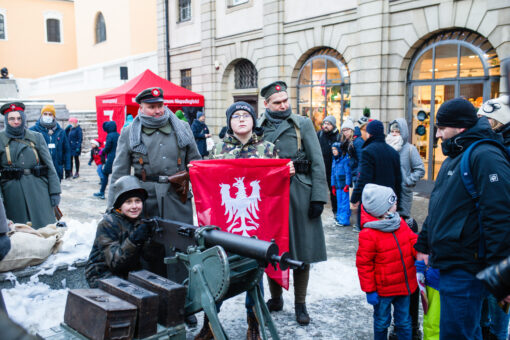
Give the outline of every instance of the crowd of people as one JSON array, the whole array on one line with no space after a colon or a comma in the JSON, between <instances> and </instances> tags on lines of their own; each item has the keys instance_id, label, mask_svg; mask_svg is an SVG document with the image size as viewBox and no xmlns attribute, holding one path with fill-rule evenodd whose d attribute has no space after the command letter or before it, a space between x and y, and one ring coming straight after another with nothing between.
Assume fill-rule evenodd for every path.
<instances>
[{"instance_id":1,"label":"crowd of people","mask_svg":"<svg viewBox=\"0 0 510 340\"><path fill-rule=\"evenodd\" d=\"M293 258L306 263L302 268L293 270L295 318L303 327L310 323L306 302L311 264L328 260L321 216L325 205L330 200L337 227L351 226L360 235L356 261L361 288L374 311L374 339L411 339L483 339L507 340L509 317L499 305L510 300L508 291L502 301L475 276L488 266L497 264L510 255L510 230L506 225L510 217L510 108L507 96L490 100L478 110L468 101L458 97L439 106L435 120L443 154L447 157L441 166L430 199L427 218L420 229L412 216L413 188L425 174L425 167L416 147L409 142L408 122L401 118L389 122L386 129L381 121L369 118L368 109L356 123L346 118L339 127L334 116L326 116L318 133L310 119L293 113L286 83L277 80L261 89L265 110L259 117L251 105L245 102L234 102L226 111L224 137L212 148L207 140L212 137L202 111L190 125L184 115L174 115L164 104L161 88L148 88L138 94L136 101L140 106L138 113L119 133L115 121L106 121L102 127L107 134L105 144L92 139L88 166L96 165L101 190L93 196L107 200L108 210L99 224L86 269L86 278L92 288L97 286L97 279L113 276L126 277L129 271L143 267L180 283L186 281L187 269L180 264L165 265L162 259L169 253L150 238L150 227L142 218L158 217L193 224L192 196L187 187L189 162L202 159L269 158L290 159L289 252ZM70 118L68 127L62 129L56 120L55 108L50 105L43 107L40 118L33 127L27 129L24 103L14 102L3 105L0 109L5 118L5 128L0 133L0 183L2 204L0 218L22 223L31 222L34 229L56 222L54 210L60 202L60 180L78 177L83 134L76 118ZM282 287L268 277L270 296L266 304L270 312L283 310ZM253 312L253 303L247 295L246 304L248 326L247 339L260 339L258 322ZM207 318L195 339L214 339ZM423 328L419 323L418 311L420 294L424 309ZM0 226L0 246L5 248L7 229ZM190 315L186 321L196 325L196 318ZM170 185L175 177L180 185Z\"/></svg>"}]
</instances>

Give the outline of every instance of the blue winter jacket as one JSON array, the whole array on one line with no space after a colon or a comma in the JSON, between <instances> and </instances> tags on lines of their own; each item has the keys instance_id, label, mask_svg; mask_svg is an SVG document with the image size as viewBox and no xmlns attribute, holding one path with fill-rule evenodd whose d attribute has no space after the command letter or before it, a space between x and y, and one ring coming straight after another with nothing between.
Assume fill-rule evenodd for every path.
<instances>
[{"instance_id":1,"label":"blue winter jacket","mask_svg":"<svg viewBox=\"0 0 510 340\"><path fill-rule=\"evenodd\" d=\"M359 128L360 127L355 127L353 144L357 155L357 166L353 173L354 176L358 177L360 172L361 162L362 150L364 142L363 138L361 136L361 132Z\"/></svg>"},{"instance_id":2,"label":"blue winter jacket","mask_svg":"<svg viewBox=\"0 0 510 340\"><path fill-rule=\"evenodd\" d=\"M105 145L104 150L103 148L102 154L106 156L106 162L103 167L103 174L108 175L112 173L112 168L116 153L117 142L120 135L117 131L117 124L113 121L107 121L103 123L102 128L107 134Z\"/></svg>"},{"instance_id":3,"label":"blue winter jacket","mask_svg":"<svg viewBox=\"0 0 510 340\"><path fill-rule=\"evenodd\" d=\"M192 124L191 127L197 146L198 149L201 156L206 156L210 153L207 150L206 137L204 135L209 134L209 130L206 124L202 122L197 119L195 119Z\"/></svg>"},{"instance_id":4,"label":"blue winter jacket","mask_svg":"<svg viewBox=\"0 0 510 340\"><path fill-rule=\"evenodd\" d=\"M65 132L57 122L53 135L49 136L48 129L42 126L38 120L35 125L29 128L30 130L38 132L42 134L48 146L50 154L51 154L54 166L58 175L60 179L63 179L63 170L70 171L71 169L71 157L69 141Z\"/></svg>"},{"instance_id":5,"label":"blue winter jacket","mask_svg":"<svg viewBox=\"0 0 510 340\"><path fill-rule=\"evenodd\" d=\"M71 156L78 156L81 154L81 150L83 138L83 135L81 127L79 125L75 128L72 127L72 125L68 125L65 130L66 133L68 137L71 152Z\"/></svg>"},{"instance_id":6,"label":"blue winter jacket","mask_svg":"<svg viewBox=\"0 0 510 340\"><path fill-rule=\"evenodd\" d=\"M344 155L342 156L334 156L332 162L331 181L331 185L336 187L339 190L343 189L344 184L350 186L352 182L351 169L349 165L349 155ZM340 177L345 177L345 184L341 183Z\"/></svg>"}]
</instances>

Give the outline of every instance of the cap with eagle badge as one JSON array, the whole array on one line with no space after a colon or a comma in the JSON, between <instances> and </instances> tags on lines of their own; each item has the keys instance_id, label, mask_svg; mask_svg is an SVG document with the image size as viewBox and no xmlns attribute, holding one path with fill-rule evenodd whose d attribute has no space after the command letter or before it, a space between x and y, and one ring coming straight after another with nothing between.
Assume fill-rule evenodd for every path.
<instances>
[{"instance_id":1,"label":"cap with eagle badge","mask_svg":"<svg viewBox=\"0 0 510 340\"><path fill-rule=\"evenodd\" d=\"M287 84L285 82L281 81L276 81L261 89L261 96L265 98L266 100L272 95L276 93L282 92L286 92L287 88Z\"/></svg>"},{"instance_id":2,"label":"cap with eagle badge","mask_svg":"<svg viewBox=\"0 0 510 340\"><path fill-rule=\"evenodd\" d=\"M19 102L10 102L12 103L7 103L1 106L0 109L0 113L3 115L5 115L13 111L19 111L24 112L25 108L25 106L23 103Z\"/></svg>"},{"instance_id":3,"label":"cap with eagle badge","mask_svg":"<svg viewBox=\"0 0 510 340\"><path fill-rule=\"evenodd\" d=\"M164 102L163 95L163 91L161 88L157 87L151 87L153 88L148 88L142 91L136 96L135 101L139 104L143 102L146 103L155 103Z\"/></svg>"}]
</instances>

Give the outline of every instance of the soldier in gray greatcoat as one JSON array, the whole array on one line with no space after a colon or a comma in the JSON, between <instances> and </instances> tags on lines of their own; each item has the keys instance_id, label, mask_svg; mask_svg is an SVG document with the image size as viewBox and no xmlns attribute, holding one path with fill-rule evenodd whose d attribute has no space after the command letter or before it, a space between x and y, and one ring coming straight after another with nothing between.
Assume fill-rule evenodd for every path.
<instances>
[{"instance_id":1,"label":"soldier in gray greatcoat","mask_svg":"<svg viewBox=\"0 0 510 340\"><path fill-rule=\"evenodd\" d=\"M274 143L280 158L288 158L293 161L296 173L290 183L289 236L289 247L292 257L307 264L303 270L294 270L294 288L296 321L302 325L307 325L310 321L305 304L309 275L309 264L327 260L325 241L321 217L323 207L328 199L328 188L324 163L319 142L311 120L307 118L292 113L285 83L281 81L277 81L263 88L260 93L265 99L264 103L266 110L258 121L258 125L264 129L264 140ZM271 293L271 298L267 304L270 311L278 311L283 309L282 288L269 278L269 286Z\"/></svg>"},{"instance_id":2,"label":"soldier in gray greatcoat","mask_svg":"<svg viewBox=\"0 0 510 340\"><path fill-rule=\"evenodd\" d=\"M5 129L0 132L0 194L3 198L7 218L16 223L23 223L32 222L32 227L36 229L44 227L48 224L55 223L54 207L59 204L61 191L60 182L57 174L47 145L42 134L26 129L26 117L24 111L25 107L23 103L15 102L3 105L0 109L5 118Z\"/></svg>"},{"instance_id":3,"label":"soldier in gray greatcoat","mask_svg":"<svg viewBox=\"0 0 510 340\"><path fill-rule=\"evenodd\" d=\"M121 176L130 175L132 168L135 176L139 178L141 185L148 193L148 197L145 202L144 213L145 218L157 217L193 224L193 215L190 192L183 187L179 194L170 182L169 177L177 174L184 175L190 161L201 159L194 140L189 124L178 119L163 103L163 91L159 88L148 88L138 94L136 100L140 105L138 114L131 124L123 128L119 138L113 168L111 183L115 183ZM178 282L182 282L187 276L187 270L182 266L168 265L166 269L166 276ZM162 250L154 245L157 258L161 257L170 255L168 248L165 254L161 254ZM112 207L114 197L111 186L108 197L108 207ZM151 268L153 272L165 275L164 267L159 269Z\"/></svg>"}]
</instances>

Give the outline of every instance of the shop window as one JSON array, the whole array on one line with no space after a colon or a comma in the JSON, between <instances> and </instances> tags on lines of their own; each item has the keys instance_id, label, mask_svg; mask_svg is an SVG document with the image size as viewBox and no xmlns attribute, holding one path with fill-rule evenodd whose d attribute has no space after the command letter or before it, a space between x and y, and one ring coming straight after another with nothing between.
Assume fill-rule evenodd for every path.
<instances>
[{"instance_id":1,"label":"shop window","mask_svg":"<svg viewBox=\"0 0 510 340\"><path fill-rule=\"evenodd\" d=\"M350 95L349 72L342 57L337 51L330 49L325 49L315 53L305 62L300 71L298 79L298 110L299 114L310 117L314 124L316 130L320 129L323 119L328 115L332 115L336 118L338 127L340 127L343 121L349 116L350 110Z\"/></svg>"},{"instance_id":2,"label":"shop window","mask_svg":"<svg viewBox=\"0 0 510 340\"><path fill-rule=\"evenodd\" d=\"M47 42L53 42L57 43L61 42L60 31L60 21L56 19L48 19L47 18L46 23Z\"/></svg>"},{"instance_id":3,"label":"shop window","mask_svg":"<svg viewBox=\"0 0 510 340\"><path fill-rule=\"evenodd\" d=\"M248 60L242 60L237 62L235 66L235 89L257 88L257 82L258 74L256 69L254 65Z\"/></svg>"},{"instance_id":4,"label":"shop window","mask_svg":"<svg viewBox=\"0 0 510 340\"><path fill-rule=\"evenodd\" d=\"M179 0L178 3L179 8L178 14L179 12L179 22L187 21L191 20L191 0Z\"/></svg>"},{"instance_id":5,"label":"shop window","mask_svg":"<svg viewBox=\"0 0 510 340\"><path fill-rule=\"evenodd\" d=\"M0 12L0 40L6 40L6 27L5 18L5 14L4 14Z\"/></svg>"},{"instance_id":6,"label":"shop window","mask_svg":"<svg viewBox=\"0 0 510 340\"><path fill-rule=\"evenodd\" d=\"M182 69L181 71L180 69L181 77L181 87L191 90L192 85L191 70L192 69Z\"/></svg>"},{"instance_id":7,"label":"shop window","mask_svg":"<svg viewBox=\"0 0 510 340\"><path fill-rule=\"evenodd\" d=\"M96 44L106 41L106 29L105 20L103 15L100 11L96 16L95 31L95 38Z\"/></svg>"}]
</instances>

